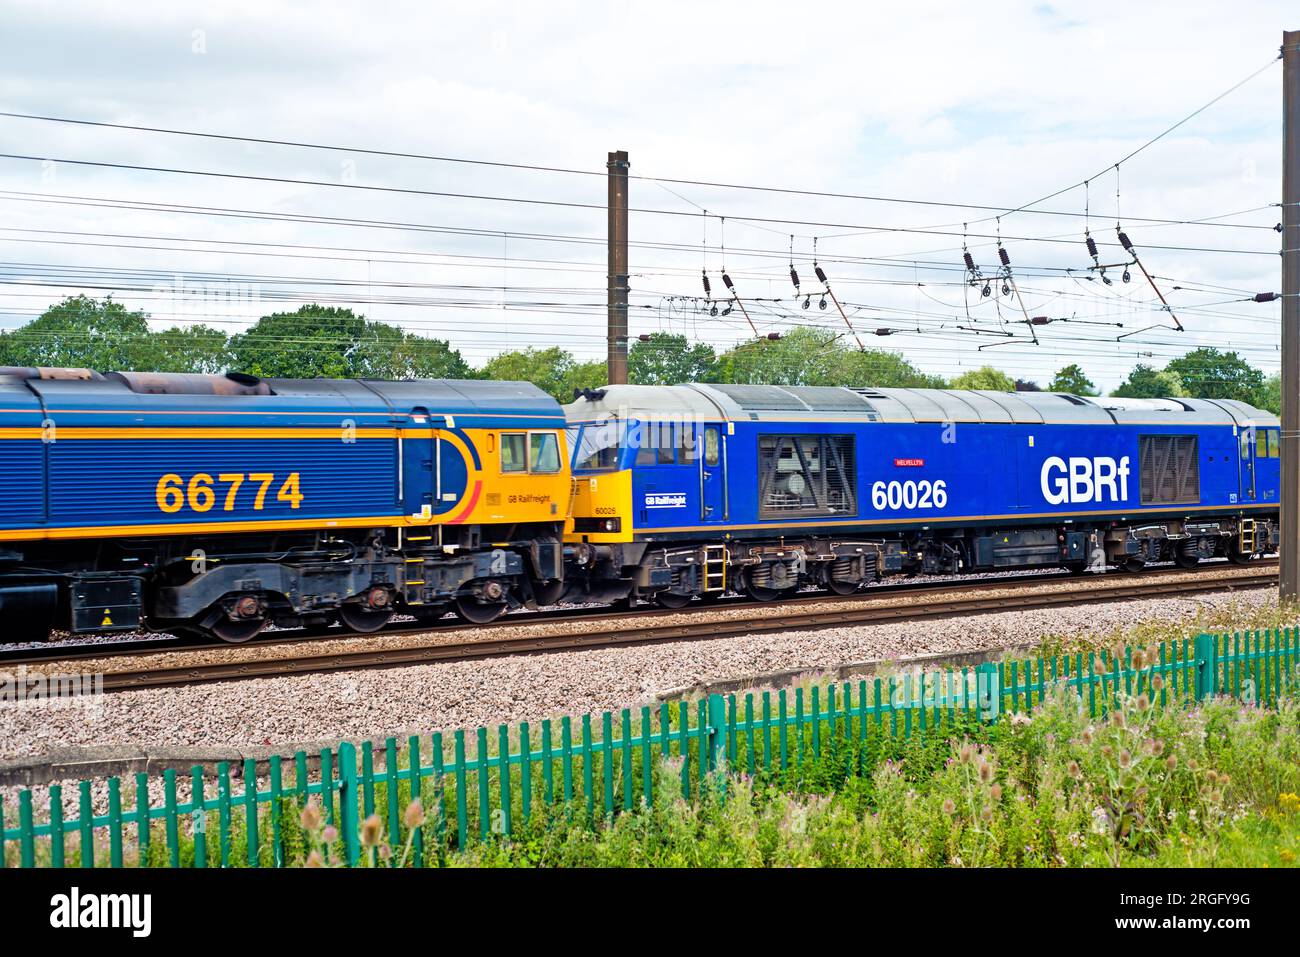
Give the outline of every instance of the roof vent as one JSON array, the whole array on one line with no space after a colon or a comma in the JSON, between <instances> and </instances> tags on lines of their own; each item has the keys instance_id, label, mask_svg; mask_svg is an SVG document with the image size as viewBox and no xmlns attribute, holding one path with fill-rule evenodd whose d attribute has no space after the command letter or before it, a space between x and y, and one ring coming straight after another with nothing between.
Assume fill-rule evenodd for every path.
<instances>
[{"instance_id":1,"label":"roof vent","mask_svg":"<svg viewBox=\"0 0 1300 957\"><path fill-rule=\"evenodd\" d=\"M131 391L142 394L249 396L275 394L266 382L254 376L238 373L223 375L139 372L116 372L108 374L106 378L123 382Z\"/></svg>"}]
</instances>

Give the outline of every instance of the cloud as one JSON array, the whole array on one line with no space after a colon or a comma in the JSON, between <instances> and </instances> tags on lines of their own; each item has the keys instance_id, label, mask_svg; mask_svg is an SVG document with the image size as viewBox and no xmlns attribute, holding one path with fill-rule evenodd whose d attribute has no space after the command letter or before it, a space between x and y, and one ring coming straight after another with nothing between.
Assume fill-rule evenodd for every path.
<instances>
[{"instance_id":1,"label":"cloud","mask_svg":"<svg viewBox=\"0 0 1300 957\"><path fill-rule=\"evenodd\" d=\"M0 60L0 97L16 111L582 169L602 174L607 150L628 149L634 174L1013 207L1097 172L1275 56L1286 6L1259 2L1232 11L1184 4L912 4L616 3L324 4L250 3L10 4ZM559 343L591 359L604 352L604 210L604 178L163 136L0 119L2 152L565 202L549 206L0 161L0 189L479 229L491 235L366 228L3 200L1 311L13 325L86 281L86 267L136 271L141 286L177 273L218 285L223 275L254 282L290 307L313 298L357 299L369 316L449 339L477 362L506 345ZM924 324L927 334L878 339L929 370L950 374L986 362L1039 381L1077 358L1101 384L1114 385L1135 361L1163 361L1193 346L1226 338L1264 368L1276 367L1277 307L1214 305L1232 294L1179 292L1188 334L1152 333L1119 343L1102 327L1051 325L1039 346L976 350L984 341L938 324L966 322L960 267L961 224L989 217L979 211L632 181L632 205L688 215L632 214L633 333L671 327L724 346L749 334L744 322L707 320L667 298L699 295L699 269L727 266L743 295L787 300L754 308L764 330L839 319L796 307L787 278L790 242L810 279L812 242L863 326ZM1121 168L1121 212L1183 220L1278 202L1280 70L1271 70ZM1004 237L1068 237L1074 245L1006 239L1031 306L1059 317L1118 316L1133 326L1166 320L1142 301L1121 307L1114 290L1045 270L1088 266L1079 219L1016 214L1001 223ZM1158 245L1268 251L1277 249L1273 232L1131 224L1151 271L1185 284L1263 291L1278 284L1272 257L1153 249ZM1114 240L1114 174L1101 173L1088 193L1099 238ZM15 227L167 238L116 242L186 249L125 249L60 244L111 239L14 232ZM866 227L945 227L935 236L740 219L745 216ZM984 270L996 268L993 241L969 239ZM170 318L146 293L123 290L120 299ZM1044 204L1044 208L1082 212L1078 190ZM226 245L238 243L318 245L352 252ZM1015 319L1011 301L975 304L976 318L1001 308ZM1265 210L1232 221L1268 225L1277 217ZM13 285L43 273L53 285ZM992 220L969 231L996 233Z\"/></svg>"}]
</instances>

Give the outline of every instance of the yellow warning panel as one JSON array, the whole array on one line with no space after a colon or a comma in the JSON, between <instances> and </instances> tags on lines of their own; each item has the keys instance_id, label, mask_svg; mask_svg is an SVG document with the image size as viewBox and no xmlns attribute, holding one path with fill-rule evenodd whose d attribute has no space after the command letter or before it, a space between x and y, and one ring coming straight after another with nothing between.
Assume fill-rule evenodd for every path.
<instances>
[{"instance_id":1,"label":"yellow warning panel","mask_svg":"<svg viewBox=\"0 0 1300 957\"><path fill-rule=\"evenodd\" d=\"M113 626L113 620L112 622L110 611L106 608L101 623L101 627L108 627Z\"/></svg>"}]
</instances>

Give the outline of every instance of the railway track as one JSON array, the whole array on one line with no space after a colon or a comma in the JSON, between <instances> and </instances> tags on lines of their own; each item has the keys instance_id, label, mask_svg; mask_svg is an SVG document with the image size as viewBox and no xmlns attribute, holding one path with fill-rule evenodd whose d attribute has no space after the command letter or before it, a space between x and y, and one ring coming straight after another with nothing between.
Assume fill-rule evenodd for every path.
<instances>
[{"instance_id":1,"label":"railway track","mask_svg":"<svg viewBox=\"0 0 1300 957\"><path fill-rule=\"evenodd\" d=\"M485 629L513 628L560 620L586 620L596 623L606 620L626 620L630 614L642 619L702 611L705 606L698 604L682 609L663 609L649 604L632 611L611 612L608 606L573 607L513 612L487 625L469 624L450 617L435 623L394 622L371 634L361 634L336 626L326 630L285 629L266 633L243 647L264 648L308 641L324 641L411 634L473 632ZM53 642L43 647L0 651L0 666L38 664L82 657L99 659L178 651L206 651L227 650L235 646L222 641L204 642L193 638L157 637L89 643ZM1064 580L1064 573L1055 570L1038 573L1013 575L967 581L949 579L888 581L874 585L848 598L858 600L936 590L957 591ZM744 596L728 595L707 606L712 610L746 607L773 607ZM832 600L836 597L820 591L798 595L782 603L787 605ZM1214 568L1231 567L1222 563Z\"/></svg>"},{"instance_id":2,"label":"railway track","mask_svg":"<svg viewBox=\"0 0 1300 957\"><path fill-rule=\"evenodd\" d=\"M635 610L612 612L607 606L595 607L552 608L511 613L486 626L462 622L452 617L436 623L394 622L371 634L358 633L336 626L324 631L296 629L269 632L242 647L261 649L298 643L420 634L474 633L485 629L516 628L554 621L585 621L595 626L605 621L625 621L632 615L639 620L744 607L773 608L771 604L731 594L706 606L697 603L682 609L664 609L648 605ZM205 642L192 638L161 636L141 639L131 638L108 642L52 642L46 646L5 649L0 643L0 667L33 666L85 658L100 660L172 652L224 651L240 646L218 641ZM833 601L855 601L881 599L927 591L965 592L1070 580L1061 570L965 580L954 579L886 581L844 598L821 591L801 594L781 602L781 608ZM1162 575L1187 574L1187 569L1158 565L1143 572L1143 580ZM1205 574L1237 568L1223 561L1201 567ZM1258 569L1276 568L1277 559L1265 559L1250 566Z\"/></svg>"},{"instance_id":3,"label":"railway track","mask_svg":"<svg viewBox=\"0 0 1300 957\"><path fill-rule=\"evenodd\" d=\"M886 604L898 591L841 598L818 595L802 597L777 605L720 604L693 609L571 615L574 627L559 633L450 642L444 640L396 648L304 652L287 656L233 661L200 661L103 672L103 690L110 691L184 686L247 679L393 667L482 658L736 636L756 633L947 618L972 614L1078 606L1087 604L1274 586L1278 577L1271 563L1260 563L1256 569L1225 575L1226 566L1216 566L1212 572L1190 575L1182 569L1151 570L1138 579L1117 577L1099 585L1097 578L1073 579L1051 576L1054 582L1073 586L1054 590L1024 590L1017 594L983 595L979 593L1007 589L1008 579L948 585L948 593L927 604ZM448 631L482 631L481 626L460 626L432 631L426 626L408 631L444 637ZM719 610L754 610L755 614L719 617ZM263 648L264 643L245 646L221 645L221 651ZM46 658L40 664L59 664L58 660ZM523 624L534 623L538 616L529 616ZM29 685L42 679L28 675ZM65 662L75 670L76 660ZM671 623L654 623L669 617Z\"/></svg>"}]
</instances>

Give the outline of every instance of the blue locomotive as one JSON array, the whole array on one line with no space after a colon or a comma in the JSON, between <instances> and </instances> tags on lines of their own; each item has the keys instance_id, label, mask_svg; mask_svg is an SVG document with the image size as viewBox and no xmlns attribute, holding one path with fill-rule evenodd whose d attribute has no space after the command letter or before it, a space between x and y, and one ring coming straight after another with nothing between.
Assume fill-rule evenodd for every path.
<instances>
[{"instance_id":1,"label":"blue locomotive","mask_svg":"<svg viewBox=\"0 0 1300 957\"><path fill-rule=\"evenodd\" d=\"M569 532L569 592L602 600L650 595L669 608L735 590L769 601L812 583L845 595L889 573L952 573L1061 566L1077 571L1115 567L1136 571L1148 563L1171 560L1186 567L1216 555L1242 563L1277 546L1279 485L1279 423L1274 415L1237 401L1188 399L1120 400L1036 392L686 384L666 387L616 385L582 393L565 409L573 453L574 501Z\"/></svg>"},{"instance_id":2,"label":"blue locomotive","mask_svg":"<svg viewBox=\"0 0 1300 957\"><path fill-rule=\"evenodd\" d=\"M0 617L4 641L40 637L54 627L80 632L147 628L197 632L230 641L247 641L268 625L327 626L338 620L352 630L375 631L397 613L436 618L451 608L470 621L487 622L512 605L555 601L563 574L562 539L570 486L562 410L554 400L530 384L509 382L265 380L243 375L207 376L0 368Z\"/></svg>"}]
</instances>

